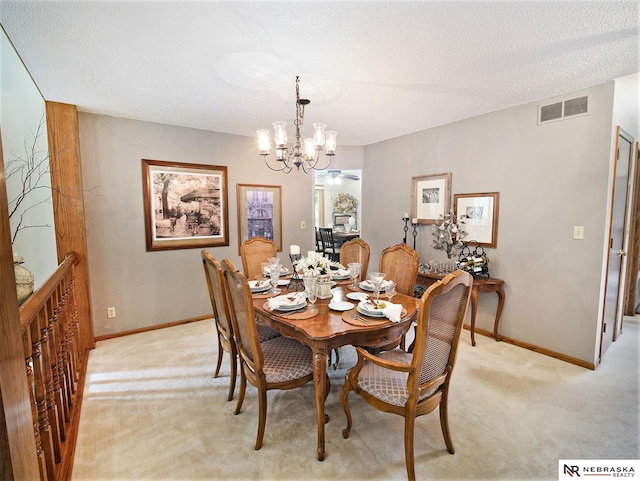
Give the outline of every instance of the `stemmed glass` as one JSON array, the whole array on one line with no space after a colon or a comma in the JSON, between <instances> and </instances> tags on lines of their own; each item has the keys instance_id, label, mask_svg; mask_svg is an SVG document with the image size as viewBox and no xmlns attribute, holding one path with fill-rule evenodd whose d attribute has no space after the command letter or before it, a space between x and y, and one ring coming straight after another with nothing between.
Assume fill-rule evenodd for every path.
<instances>
[{"instance_id":1,"label":"stemmed glass","mask_svg":"<svg viewBox=\"0 0 640 481\"><path fill-rule=\"evenodd\" d=\"M359 278L361 271L361 263L349 263L348 265L350 272L351 284L349 285L349 289L354 290L358 290L357 282Z\"/></svg>"},{"instance_id":2,"label":"stemmed glass","mask_svg":"<svg viewBox=\"0 0 640 481\"><path fill-rule=\"evenodd\" d=\"M313 276L304 276L303 280L305 288L305 292L307 293L307 298L311 306L308 310L310 312L317 312L317 308L315 305L317 298L317 288L318 290L317 281L317 277Z\"/></svg>"},{"instance_id":3,"label":"stemmed glass","mask_svg":"<svg viewBox=\"0 0 640 481\"><path fill-rule=\"evenodd\" d=\"M376 301L379 301L380 290L385 278L385 273L377 272L373 272L368 274L369 279L373 285L374 291L374 296Z\"/></svg>"},{"instance_id":4,"label":"stemmed glass","mask_svg":"<svg viewBox=\"0 0 640 481\"><path fill-rule=\"evenodd\" d=\"M269 266L269 274L272 288L268 291L274 295L280 294L281 290L277 287L278 285L279 278L281 271L281 266L277 264L273 264Z\"/></svg>"},{"instance_id":5,"label":"stemmed glass","mask_svg":"<svg viewBox=\"0 0 640 481\"><path fill-rule=\"evenodd\" d=\"M386 295L389 301L390 303L392 299L396 294L396 283L393 281L388 281L388 283L386 289Z\"/></svg>"}]
</instances>

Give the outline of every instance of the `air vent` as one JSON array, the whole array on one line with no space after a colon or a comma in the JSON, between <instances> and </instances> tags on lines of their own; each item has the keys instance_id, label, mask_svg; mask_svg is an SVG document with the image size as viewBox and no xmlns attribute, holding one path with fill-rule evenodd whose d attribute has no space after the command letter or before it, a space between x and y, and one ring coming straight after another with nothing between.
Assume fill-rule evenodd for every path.
<instances>
[{"instance_id":1,"label":"air vent","mask_svg":"<svg viewBox=\"0 0 640 481\"><path fill-rule=\"evenodd\" d=\"M538 107L538 124L580 116L587 115L589 114L589 96L585 96L576 98Z\"/></svg>"}]
</instances>

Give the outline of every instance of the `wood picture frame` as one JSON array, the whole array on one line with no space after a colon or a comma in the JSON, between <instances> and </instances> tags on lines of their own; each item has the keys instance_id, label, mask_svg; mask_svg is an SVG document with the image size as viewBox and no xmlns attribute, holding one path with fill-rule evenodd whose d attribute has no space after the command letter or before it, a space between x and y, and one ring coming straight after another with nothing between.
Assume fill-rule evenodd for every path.
<instances>
[{"instance_id":1,"label":"wood picture frame","mask_svg":"<svg viewBox=\"0 0 640 481\"><path fill-rule=\"evenodd\" d=\"M238 253L243 242L253 237L260 236L274 241L278 252L282 252L282 186L274 185L246 184L237 184L236 188L238 219Z\"/></svg>"},{"instance_id":2,"label":"wood picture frame","mask_svg":"<svg viewBox=\"0 0 640 481\"><path fill-rule=\"evenodd\" d=\"M436 219L443 216L451 210L451 185L452 173L441 173L432 175L418 176L412 177L412 196L411 219L412 223L417 219L417 224L428 225L435 224Z\"/></svg>"},{"instance_id":3,"label":"wood picture frame","mask_svg":"<svg viewBox=\"0 0 640 481\"><path fill-rule=\"evenodd\" d=\"M488 193L480 193L454 194L454 212L458 222L463 222L462 229L468 233L462 240L466 245L479 245L485 248L497 248L498 226L499 200L499 192L492 192Z\"/></svg>"},{"instance_id":4,"label":"wood picture frame","mask_svg":"<svg viewBox=\"0 0 640 481\"><path fill-rule=\"evenodd\" d=\"M142 159L143 195L145 219L146 251L229 246L227 167L212 165Z\"/></svg>"}]
</instances>

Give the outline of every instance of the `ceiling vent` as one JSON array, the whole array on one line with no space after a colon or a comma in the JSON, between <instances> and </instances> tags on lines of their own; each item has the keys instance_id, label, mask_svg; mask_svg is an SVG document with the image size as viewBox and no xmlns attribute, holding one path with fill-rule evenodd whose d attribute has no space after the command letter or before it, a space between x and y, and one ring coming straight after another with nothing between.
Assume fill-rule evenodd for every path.
<instances>
[{"instance_id":1,"label":"ceiling vent","mask_svg":"<svg viewBox=\"0 0 640 481\"><path fill-rule=\"evenodd\" d=\"M589 114L589 96L584 96L538 107L538 124L541 124L554 121L581 116Z\"/></svg>"}]
</instances>

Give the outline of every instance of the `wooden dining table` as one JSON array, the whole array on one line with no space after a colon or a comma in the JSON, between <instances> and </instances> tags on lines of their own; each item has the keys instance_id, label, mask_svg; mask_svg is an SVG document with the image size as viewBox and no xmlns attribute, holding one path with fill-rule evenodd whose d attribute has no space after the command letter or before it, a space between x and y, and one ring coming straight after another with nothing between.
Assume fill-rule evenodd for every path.
<instances>
[{"instance_id":1,"label":"wooden dining table","mask_svg":"<svg viewBox=\"0 0 640 481\"><path fill-rule=\"evenodd\" d=\"M317 456L320 461L324 460L325 448L324 425L328 420L324 410L325 398L329 388L327 376L327 357L332 349L347 345L372 346L386 344L399 338L408 331L413 320L417 318L419 300L410 296L399 294L393 297L392 302L404 306L400 322L395 323L374 317L372 324L357 325L345 321L342 316L344 312L351 313L356 312L357 301L346 298L346 294L351 291L343 284L332 288L334 301L344 301L352 303L354 307L351 311L336 311L329 308L330 299L318 299L315 305L319 311L315 316L305 319L297 319L293 316L279 311L269 311L266 307L266 298L254 298L254 308L258 321L279 331L283 336L295 339L311 348L313 353L313 376L317 415Z\"/></svg>"}]
</instances>

